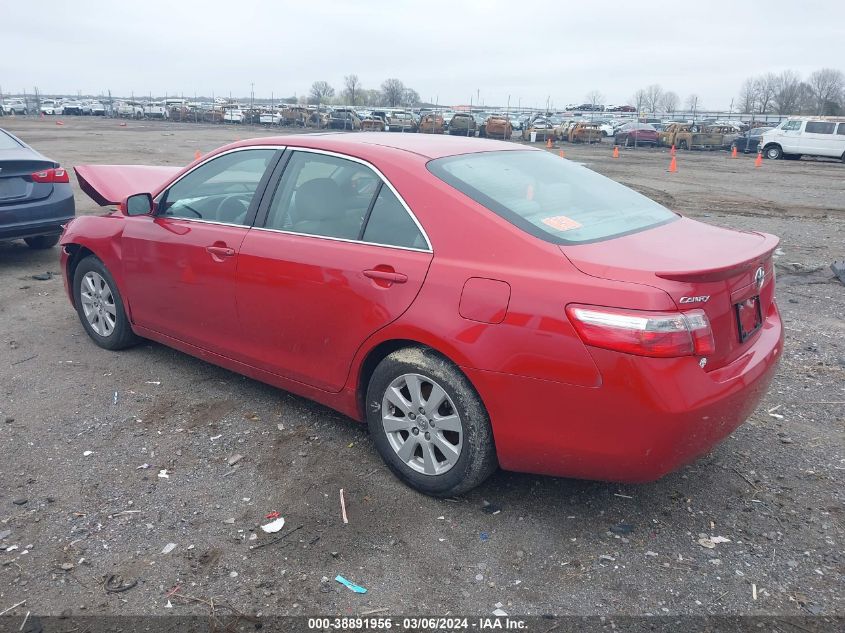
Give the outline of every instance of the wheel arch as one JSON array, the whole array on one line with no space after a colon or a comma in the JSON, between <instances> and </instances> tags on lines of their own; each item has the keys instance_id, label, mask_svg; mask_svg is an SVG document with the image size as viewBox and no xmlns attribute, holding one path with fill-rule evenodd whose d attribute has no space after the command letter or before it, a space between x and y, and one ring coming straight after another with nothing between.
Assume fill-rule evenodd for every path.
<instances>
[{"instance_id":1,"label":"wheel arch","mask_svg":"<svg viewBox=\"0 0 845 633\"><path fill-rule=\"evenodd\" d=\"M366 421L366 410L365 406L367 391L372 376L379 363L390 354L400 349L413 348L423 349L431 351L453 364L458 371L464 376L468 383L478 396L483 405L487 408L484 398L468 375L463 370L455 355L444 352L438 345L418 340L425 337L399 337L384 339L375 344L367 350L358 366L354 385L356 401L356 408L361 420Z\"/></svg>"},{"instance_id":2,"label":"wheel arch","mask_svg":"<svg viewBox=\"0 0 845 633\"><path fill-rule=\"evenodd\" d=\"M84 245L77 243L68 243L61 246L68 255L66 267L64 273L68 282L70 291L69 294L72 305L76 309L75 295L72 286L76 270L79 264L85 257L91 256L98 257L95 253Z\"/></svg>"}]
</instances>

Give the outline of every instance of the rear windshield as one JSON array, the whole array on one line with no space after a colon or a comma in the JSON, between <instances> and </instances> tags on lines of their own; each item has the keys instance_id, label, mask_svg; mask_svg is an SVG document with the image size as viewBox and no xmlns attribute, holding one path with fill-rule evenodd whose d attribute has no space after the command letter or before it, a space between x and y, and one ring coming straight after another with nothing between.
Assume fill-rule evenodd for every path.
<instances>
[{"instance_id":1,"label":"rear windshield","mask_svg":"<svg viewBox=\"0 0 845 633\"><path fill-rule=\"evenodd\" d=\"M675 220L678 216L645 196L581 166L543 151L530 150L477 153L437 159L428 163L429 170L437 177L526 232L549 242L563 244L599 241L639 231Z\"/></svg>"},{"instance_id":2,"label":"rear windshield","mask_svg":"<svg viewBox=\"0 0 845 633\"><path fill-rule=\"evenodd\" d=\"M23 146L13 138L7 134L2 130L0 130L0 150L11 149L19 149Z\"/></svg>"}]
</instances>

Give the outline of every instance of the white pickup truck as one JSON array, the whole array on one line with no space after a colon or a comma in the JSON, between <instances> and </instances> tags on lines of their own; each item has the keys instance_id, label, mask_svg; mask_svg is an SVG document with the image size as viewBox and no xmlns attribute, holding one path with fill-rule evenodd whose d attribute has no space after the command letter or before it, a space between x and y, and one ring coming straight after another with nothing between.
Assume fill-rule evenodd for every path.
<instances>
[{"instance_id":1,"label":"white pickup truck","mask_svg":"<svg viewBox=\"0 0 845 633\"><path fill-rule=\"evenodd\" d=\"M149 118L157 118L164 119L169 118L169 111L165 103L161 102L152 102L144 105L143 110L144 115Z\"/></svg>"}]
</instances>

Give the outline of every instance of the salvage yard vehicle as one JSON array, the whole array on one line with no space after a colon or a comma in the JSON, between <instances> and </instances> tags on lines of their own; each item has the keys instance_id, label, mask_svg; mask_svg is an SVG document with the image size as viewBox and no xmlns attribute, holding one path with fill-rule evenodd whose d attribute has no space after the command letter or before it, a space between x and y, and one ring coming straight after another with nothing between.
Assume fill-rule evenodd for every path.
<instances>
[{"instance_id":1,"label":"salvage yard vehicle","mask_svg":"<svg viewBox=\"0 0 845 633\"><path fill-rule=\"evenodd\" d=\"M373 112L361 119L361 129L365 131L385 131L386 127L386 121L382 113Z\"/></svg>"},{"instance_id":2,"label":"salvage yard vehicle","mask_svg":"<svg viewBox=\"0 0 845 633\"><path fill-rule=\"evenodd\" d=\"M27 115L29 110L26 102L21 99L9 99L3 106L3 110L4 114Z\"/></svg>"},{"instance_id":3,"label":"salvage yard vehicle","mask_svg":"<svg viewBox=\"0 0 845 633\"><path fill-rule=\"evenodd\" d=\"M436 113L427 113L421 117L421 120L419 126L419 132L429 134L443 134L444 132L445 126L443 117Z\"/></svg>"},{"instance_id":4,"label":"salvage yard vehicle","mask_svg":"<svg viewBox=\"0 0 845 633\"><path fill-rule=\"evenodd\" d=\"M737 137L737 131L731 126L688 124L671 124L658 133L659 143L664 146L674 146L678 149L686 150L697 149L721 149L727 138L731 141Z\"/></svg>"},{"instance_id":5,"label":"salvage yard vehicle","mask_svg":"<svg viewBox=\"0 0 845 633\"><path fill-rule=\"evenodd\" d=\"M169 118L169 110L164 102L152 102L144 104L143 108L145 117L152 118L165 119Z\"/></svg>"},{"instance_id":6,"label":"salvage yard vehicle","mask_svg":"<svg viewBox=\"0 0 845 633\"><path fill-rule=\"evenodd\" d=\"M75 208L73 194L67 171L56 162L44 156L12 134L0 128L0 241L23 239L31 249L51 249L58 241L63 225L75 216Z\"/></svg>"},{"instance_id":7,"label":"salvage yard vehicle","mask_svg":"<svg viewBox=\"0 0 845 633\"><path fill-rule=\"evenodd\" d=\"M554 124L551 120L544 117L535 117L528 125L523 128L522 137L523 141L532 141L532 135L534 135L534 140L539 141L544 141L555 137L555 128Z\"/></svg>"},{"instance_id":8,"label":"salvage yard vehicle","mask_svg":"<svg viewBox=\"0 0 845 633\"><path fill-rule=\"evenodd\" d=\"M727 149L731 149L735 146L739 152L746 153L756 153L763 133L770 130L770 127L758 127L750 130L740 135L732 141L730 145Z\"/></svg>"},{"instance_id":9,"label":"salvage yard vehicle","mask_svg":"<svg viewBox=\"0 0 845 633\"><path fill-rule=\"evenodd\" d=\"M116 106L115 112L117 117L139 119L144 117L144 110L142 105L138 103L128 101L126 102L119 102Z\"/></svg>"},{"instance_id":10,"label":"salvage yard vehicle","mask_svg":"<svg viewBox=\"0 0 845 633\"><path fill-rule=\"evenodd\" d=\"M89 338L103 349L120 350L145 337L324 404L369 425L371 438L390 469L409 485L431 495L452 496L477 486L497 468L561 476L629 482L652 481L710 451L749 416L767 389L782 351L783 331L774 296L773 253L779 242L773 235L720 228L686 218L613 181L545 151L507 142L428 135L321 134L258 138L227 145L185 167L78 165L79 186L99 204L119 207L102 216L86 215L69 222L62 237L61 268L68 295Z\"/></svg>"},{"instance_id":11,"label":"salvage yard vehicle","mask_svg":"<svg viewBox=\"0 0 845 633\"><path fill-rule=\"evenodd\" d=\"M40 107L40 113L46 116L60 115L64 113L61 104L52 99L46 99L41 102Z\"/></svg>"},{"instance_id":12,"label":"salvage yard vehicle","mask_svg":"<svg viewBox=\"0 0 845 633\"><path fill-rule=\"evenodd\" d=\"M513 132L513 128L511 122L507 117L498 115L491 115L486 120L483 127L483 132L482 136L489 138L506 140L511 138Z\"/></svg>"},{"instance_id":13,"label":"salvage yard vehicle","mask_svg":"<svg viewBox=\"0 0 845 633\"><path fill-rule=\"evenodd\" d=\"M310 114L309 110L302 106L287 106L280 111L283 120L282 123L284 125L304 127Z\"/></svg>"},{"instance_id":14,"label":"salvage yard vehicle","mask_svg":"<svg viewBox=\"0 0 845 633\"><path fill-rule=\"evenodd\" d=\"M63 115L82 115L82 105L80 101L75 100L66 101L63 105Z\"/></svg>"},{"instance_id":15,"label":"salvage yard vehicle","mask_svg":"<svg viewBox=\"0 0 845 633\"><path fill-rule=\"evenodd\" d=\"M571 143L585 143L589 144L601 142L603 135L601 127L597 124L584 121L579 121L569 128L567 135L567 140Z\"/></svg>"},{"instance_id":16,"label":"salvage yard vehicle","mask_svg":"<svg viewBox=\"0 0 845 633\"><path fill-rule=\"evenodd\" d=\"M407 112L403 111L387 111L386 116L387 131L394 132L418 132L418 124L414 116Z\"/></svg>"},{"instance_id":17,"label":"salvage yard vehicle","mask_svg":"<svg viewBox=\"0 0 845 633\"><path fill-rule=\"evenodd\" d=\"M329 115L328 127L332 129L353 130L361 130L361 121L356 112L350 108L335 108Z\"/></svg>"},{"instance_id":18,"label":"salvage yard vehicle","mask_svg":"<svg viewBox=\"0 0 845 633\"><path fill-rule=\"evenodd\" d=\"M774 160L782 158L798 159L802 156L813 156L837 158L845 163L845 117L802 117L785 120L775 128L763 132L759 144L765 157Z\"/></svg>"},{"instance_id":19,"label":"salvage yard vehicle","mask_svg":"<svg viewBox=\"0 0 845 633\"><path fill-rule=\"evenodd\" d=\"M614 138L616 145L620 145L628 147L649 145L655 148L658 144L658 132L652 125L638 122L632 122L622 125L617 131Z\"/></svg>"},{"instance_id":20,"label":"salvage yard vehicle","mask_svg":"<svg viewBox=\"0 0 845 633\"><path fill-rule=\"evenodd\" d=\"M449 123L449 127L448 131L450 135L465 136L469 136L474 137L476 132L476 120L470 113L464 112L457 112L452 117Z\"/></svg>"}]
</instances>

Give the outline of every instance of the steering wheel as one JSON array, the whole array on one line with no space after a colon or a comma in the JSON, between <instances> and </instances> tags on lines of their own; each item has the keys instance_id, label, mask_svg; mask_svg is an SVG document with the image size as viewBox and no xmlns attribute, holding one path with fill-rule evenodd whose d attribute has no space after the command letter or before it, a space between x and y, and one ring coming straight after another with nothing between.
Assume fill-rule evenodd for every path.
<instances>
[{"instance_id":1,"label":"steering wheel","mask_svg":"<svg viewBox=\"0 0 845 633\"><path fill-rule=\"evenodd\" d=\"M250 205L249 200L245 199L242 193L228 195L220 200L216 210L216 214L219 221L230 221L233 223L241 223L245 217ZM226 208L231 201L237 201L240 206L240 210L232 218L226 217L221 217L225 214L228 216L229 214Z\"/></svg>"}]
</instances>

